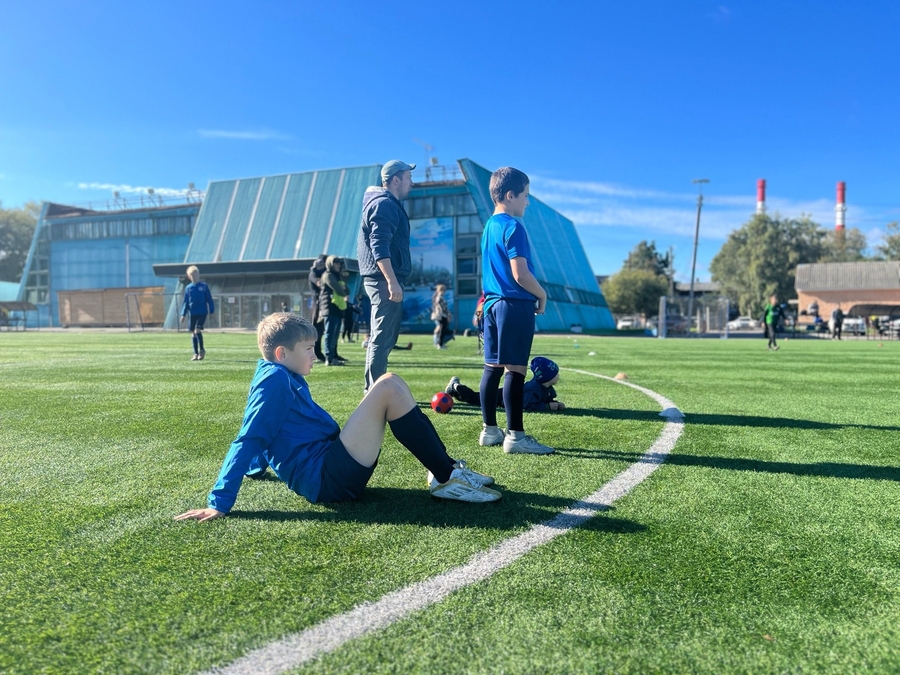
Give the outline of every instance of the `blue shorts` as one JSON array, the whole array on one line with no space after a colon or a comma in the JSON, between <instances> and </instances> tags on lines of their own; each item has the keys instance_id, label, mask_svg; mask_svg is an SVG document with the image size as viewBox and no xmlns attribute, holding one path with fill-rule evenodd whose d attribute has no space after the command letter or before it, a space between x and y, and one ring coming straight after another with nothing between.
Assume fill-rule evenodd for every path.
<instances>
[{"instance_id":1,"label":"blue shorts","mask_svg":"<svg viewBox=\"0 0 900 675\"><path fill-rule=\"evenodd\" d=\"M517 299L500 299L492 304L484 316L484 352L486 364L524 366L528 366L535 326L535 305L533 300Z\"/></svg>"},{"instance_id":2,"label":"blue shorts","mask_svg":"<svg viewBox=\"0 0 900 675\"><path fill-rule=\"evenodd\" d=\"M203 314L195 315L192 314L190 317L190 326L189 331L194 333L195 329L203 331L207 314Z\"/></svg>"},{"instance_id":3,"label":"blue shorts","mask_svg":"<svg viewBox=\"0 0 900 675\"><path fill-rule=\"evenodd\" d=\"M338 436L328 448L325 454L321 475L321 487L314 503L352 501L360 498L377 465L377 461L372 467L364 467L349 455L340 438Z\"/></svg>"}]
</instances>

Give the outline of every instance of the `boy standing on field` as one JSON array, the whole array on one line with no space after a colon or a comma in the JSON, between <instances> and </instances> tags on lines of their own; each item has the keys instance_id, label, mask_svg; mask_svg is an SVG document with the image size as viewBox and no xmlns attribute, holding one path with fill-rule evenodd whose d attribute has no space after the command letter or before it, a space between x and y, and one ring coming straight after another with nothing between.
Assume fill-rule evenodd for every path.
<instances>
[{"instance_id":1,"label":"boy standing on field","mask_svg":"<svg viewBox=\"0 0 900 675\"><path fill-rule=\"evenodd\" d=\"M525 228L520 221L528 205L529 180L526 174L512 167L504 167L491 174L490 191L496 210L485 226L482 238L482 251L484 306L484 346L485 364L480 389L483 426L478 443L483 446L503 445L504 453L550 454L555 450L525 434L523 421L525 376L528 364L535 326L535 315L544 314L547 295L535 277L529 242ZM495 395L503 377L503 399L507 423L506 435L497 427Z\"/></svg>"},{"instance_id":2,"label":"boy standing on field","mask_svg":"<svg viewBox=\"0 0 900 675\"><path fill-rule=\"evenodd\" d=\"M181 322L190 311L190 330L192 337L194 355L191 360L203 360L206 355L202 333L207 315L214 313L214 304L209 288L206 283L201 281L198 267L193 265L187 268L186 274L192 282L185 288L181 316Z\"/></svg>"},{"instance_id":3,"label":"boy standing on field","mask_svg":"<svg viewBox=\"0 0 900 675\"><path fill-rule=\"evenodd\" d=\"M338 502L358 499L375 469L387 424L396 438L428 469L427 479L432 497L469 502L489 502L498 500L502 494L487 487L494 479L468 469L463 461L451 459L429 419L422 413L404 380L389 372L377 380L341 430L336 421L313 401L306 379L316 361L314 346L318 333L308 320L293 314L275 313L261 320L258 329L258 345L262 355L251 385L241 430L229 449L205 509L192 510L176 516L176 520L193 519L205 521L226 515L234 504L244 476L260 477L270 465L281 480L310 502Z\"/></svg>"}]
</instances>

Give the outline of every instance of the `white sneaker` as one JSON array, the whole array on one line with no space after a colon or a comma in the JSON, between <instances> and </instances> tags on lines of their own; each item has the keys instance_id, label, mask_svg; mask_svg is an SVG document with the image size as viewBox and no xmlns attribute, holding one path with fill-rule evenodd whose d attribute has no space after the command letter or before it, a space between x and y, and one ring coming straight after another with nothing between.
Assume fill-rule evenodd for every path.
<instances>
[{"instance_id":1,"label":"white sneaker","mask_svg":"<svg viewBox=\"0 0 900 675\"><path fill-rule=\"evenodd\" d=\"M455 398L456 396L456 387L460 382L459 377L453 376L450 380L448 384L445 388L445 393Z\"/></svg>"},{"instance_id":2,"label":"white sneaker","mask_svg":"<svg viewBox=\"0 0 900 675\"><path fill-rule=\"evenodd\" d=\"M490 486L496 481L490 476L470 469L465 461L460 459L455 461L454 468L462 470L469 478L471 482L475 483L482 486Z\"/></svg>"},{"instance_id":3,"label":"white sneaker","mask_svg":"<svg viewBox=\"0 0 900 675\"><path fill-rule=\"evenodd\" d=\"M433 497L468 502L481 503L497 501L502 497L501 493L484 486L475 484L470 477L471 472L463 468L455 468L447 482L439 484L434 477L430 477L430 492Z\"/></svg>"},{"instance_id":4,"label":"white sneaker","mask_svg":"<svg viewBox=\"0 0 900 675\"><path fill-rule=\"evenodd\" d=\"M479 446L494 446L499 445L505 441L505 434L498 426L490 427L485 425L479 436Z\"/></svg>"},{"instance_id":5,"label":"white sneaker","mask_svg":"<svg viewBox=\"0 0 900 675\"><path fill-rule=\"evenodd\" d=\"M516 454L538 454L543 455L555 452L555 449L540 443L531 436L525 435L517 439L512 436L512 434L507 434L503 441L503 449L505 453Z\"/></svg>"}]
</instances>

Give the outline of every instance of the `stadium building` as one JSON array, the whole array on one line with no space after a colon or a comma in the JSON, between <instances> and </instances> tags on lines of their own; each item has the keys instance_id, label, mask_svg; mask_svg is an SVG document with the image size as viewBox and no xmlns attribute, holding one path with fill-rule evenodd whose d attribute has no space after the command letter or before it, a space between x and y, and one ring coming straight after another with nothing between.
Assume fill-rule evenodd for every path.
<instances>
[{"instance_id":1,"label":"stadium building","mask_svg":"<svg viewBox=\"0 0 900 675\"><path fill-rule=\"evenodd\" d=\"M357 273L356 252L363 194L368 186L380 184L380 165L211 182L182 264L154 265L158 275L171 278L182 277L187 265L196 264L210 287L219 310L212 326L253 328L262 315L286 305L306 315L312 306L306 277L313 261L321 253L343 256L351 273L348 283L353 294L363 294ZM420 175L405 204L411 223L411 247L413 267L404 296L403 327L405 331L431 331L430 308L434 284L445 283L452 292L447 296L454 315L454 329L461 331L469 327L481 289L480 240L483 225L494 211L489 192L490 171L465 158L447 179L432 180L431 167ZM525 219L535 256L536 276L549 293L546 315L537 318L539 330L567 330L575 324L586 330L614 328L614 320L596 282L573 223L532 195ZM166 322L172 327L177 316L173 307Z\"/></svg>"},{"instance_id":2,"label":"stadium building","mask_svg":"<svg viewBox=\"0 0 900 675\"><path fill-rule=\"evenodd\" d=\"M100 211L46 202L42 208L19 287L18 300L33 304L38 308L35 317L28 316L29 325L34 321L40 326L106 326L127 325L129 318L128 297L149 296L141 310L133 303L131 309L144 312L148 323L161 323L164 313L164 294L176 292L178 280L162 280L154 274L153 264L182 260L200 208L200 203Z\"/></svg>"},{"instance_id":3,"label":"stadium building","mask_svg":"<svg viewBox=\"0 0 900 675\"><path fill-rule=\"evenodd\" d=\"M354 295L363 294L357 272L356 251L363 193L368 186L380 184L380 164L310 172L210 182L202 204L110 213L85 212L53 204L44 207L19 296L41 306L42 325L73 325L69 290L117 289L106 301L131 310L125 320L159 319L159 302L165 302L165 327L176 328L186 266L196 264L212 292L217 309L206 326L254 329L261 317L286 305L305 316L312 310L307 278L313 260L321 253L345 257L350 276L347 281ZM430 167L415 172L416 184L404 204L410 218L413 268L404 293L403 328L407 331L431 331L430 308L434 284L445 283L457 332L469 328L481 290L480 238L483 225L494 211L489 192L490 171L465 158L454 168ZM535 257L536 276L549 293L547 312L536 321L540 331L557 331L580 325L583 330L614 329L615 325L572 222L531 194L525 220ZM131 235L124 238L110 223L124 222ZM442 173L440 180L432 180L432 171ZM183 218L176 224L165 219ZM134 304L120 300L127 295Z\"/></svg>"}]
</instances>

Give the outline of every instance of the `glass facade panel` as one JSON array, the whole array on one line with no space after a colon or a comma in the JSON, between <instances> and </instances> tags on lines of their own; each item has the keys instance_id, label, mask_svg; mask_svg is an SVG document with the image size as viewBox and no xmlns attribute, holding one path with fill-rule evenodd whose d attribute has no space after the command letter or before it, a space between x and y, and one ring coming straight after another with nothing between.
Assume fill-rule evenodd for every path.
<instances>
[{"instance_id":1,"label":"glass facade panel","mask_svg":"<svg viewBox=\"0 0 900 675\"><path fill-rule=\"evenodd\" d=\"M479 280L474 278L469 279L458 279L458 292L459 296L480 296L480 287Z\"/></svg>"},{"instance_id":2,"label":"glass facade panel","mask_svg":"<svg viewBox=\"0 0 900 675\"><path fill-rule=\"evenodd\" d=\"M476 258L472 257L468 258L457 258L457 274L461 276L464 275L475 275L477 271Z\"/></svg>"},{"instance_id":3,"label":"glass facade panel","mask_svg":"<svg viewBox=\"0 0 900 675\"><path fill-rule=\"evenodd\" d=\"M434 198L430 197L422 197L413 199L407 199L404 203L410 219L430 218L434 216Z\"/></svg>"}]
</instances>

